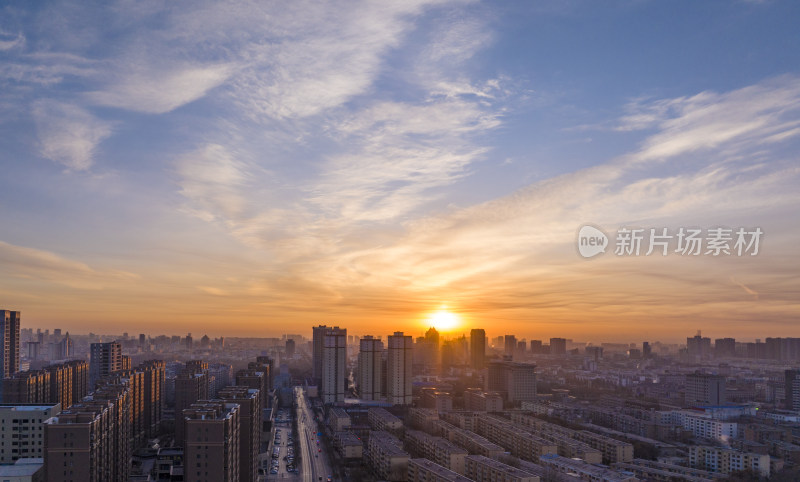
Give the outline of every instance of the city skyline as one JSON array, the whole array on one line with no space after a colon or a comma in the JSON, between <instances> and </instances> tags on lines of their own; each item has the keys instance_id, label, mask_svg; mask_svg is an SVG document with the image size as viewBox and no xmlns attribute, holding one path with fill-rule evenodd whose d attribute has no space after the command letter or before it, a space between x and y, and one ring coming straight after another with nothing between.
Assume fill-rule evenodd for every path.
<instances>
[{"instance_id":1,"label":"city skyline","mask_svg":"<svg viewBox=\"0 0 800 482\"><path fill-rule=\"evenodd\" d=\"M334 2L326 5L201 2L186 10L170 5L64 1L0 7L0 157L7 184L0 192L0 295L6 308L25 312L25 326L68 327L75 332L137 331L266 337L320 324L344 326L354 333L382 335L423 332L434 313L457 315L461 334L473 328L534 339L556 337L621 342L678 341L695 332L750 340L772 336L800 336L800 260L793 249L800 238L798 153L800 129L800 45L795 26L800 10L797 2L615 2L609 5L563 2L494 4L422 1L379 6ZM673 237L669 255L615 255L613 243L606 253L588 261L577 254L576 235L583 225L596 226L610 236L625 228L678 232L683 228L761 230L758 255L681 255Z\"/></svg>"}]
</instances>

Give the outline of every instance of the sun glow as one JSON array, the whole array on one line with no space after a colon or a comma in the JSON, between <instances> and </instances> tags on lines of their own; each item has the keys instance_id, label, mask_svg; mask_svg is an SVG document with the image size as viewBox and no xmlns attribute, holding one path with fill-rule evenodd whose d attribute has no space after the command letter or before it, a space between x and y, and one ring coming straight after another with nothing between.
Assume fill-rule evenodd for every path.
<instances>
[{"instance_id":1,"label":"sun glow","mask_svg":"<svg viewBox=\"0 0 800 482\"><path fill-rule=\"evenodd\" d=\"M461 321L459 316L454 313L450 312L445 309L441 309L430 314L427 320L437 331L450 331L458 327Z\"/></svg>"}]
</instances>

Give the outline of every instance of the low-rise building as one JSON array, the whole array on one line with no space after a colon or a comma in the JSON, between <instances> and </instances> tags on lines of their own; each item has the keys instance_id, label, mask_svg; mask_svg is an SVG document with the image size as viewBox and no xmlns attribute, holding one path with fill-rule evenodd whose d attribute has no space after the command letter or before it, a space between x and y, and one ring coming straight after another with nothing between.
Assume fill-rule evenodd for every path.
<instances>
[{"instance_id":1,"label":"low-rise building","mask_svg":"<svg viewBox=\"0 0 800 482\"><path fill-rule=\"evenodd\" d=\"M418 458L416 459L410 459L408 465L408 482L472 482L472 480L462 475L435 463L425 458Z\"/></svg>"},{"instance_id":2,"label":"low-rise building","mask_svg":"<svg viewBox=\"0 0 800 482\"><path fill-rule=\"evenodd\" d=\"M13 464L19 459L44 458L44 422L60 413L62 409L58 403L42 405L25 405L4 404L0 405L0 460L0 464Z\"/></svg>"},{"instance_id":3,"label":"low-rise building","mask_svg":"<svg viewBox=\"0 0 800 482\"><path fill-rule=\"evenodd\" d=\"M4 482L46 482L43 458L19 458L14 464L6 465L0 465L0 479Z\"/></svg>"},{"instance_id":4,"label":"low-rise building","mask_svg":"<svg viewBox=\"0 0 800 482\"><path fill-rule=\"evenodd\" d=\"M347 459L361 459L363 456L363 445L360 438L353 433L348 431L344 431L342 432L335 432L333 439L333 443L334 447L342 458Z\"/></svg>"},{"instance_id":5,"label":"low-rise building","mask_svg":"<svg viewBox=\"0 0 800 482\"><path fill-rule=\"evenodd\" d=\"M496 457L506 452L504 448L497 444L490 441L484 437L473 432L453 426L453 425L440 420L436 422L436 430L443 437L457 445L464 448L471 454L476 454L488 457Z\"/></svg>"},{"instance_id":6,"label":"low-rise building","mask_svg":"<svg viewBox=\"0 0 800 482\"><path fill-rule=\"evenodd\" d=\"M549 454L540 458L539 464L544 466L559 473L567 475L575 479L594 482L638 482L639 480L634 473L624 470L612 469L606 466L599 465L588 463L580 459L571 458L553 454Z\"/></svg>"},{"instance_id":7,"label":"low-rise building","mask_svg":"<svg viewBox=\"0 0 800 482\"><path fill-rule=\"evenodd\" d=\"M385 409L380 407L373 407L368 410L368 422L373 431L389 431L402 429L403 425L402 421L397 417L389 412Z\"/></svg>"},{"instance_id":8,"label":"low-rise building","mask_svg":"<svg viewBox=\"0 0 800 482\"><path fill-rule=\"evenodd\" d=\"M765 454L749 453L721 447L703 446L689 446L689 466L723 474L740 471L749 470L763 477L769 477L771 471L770 464L770 456Z\"/></svg>"},{"instance_id":9,"label":"low-rise building","mask_svg":"<svg viewBox=\"0 0 800 482\"><path fill-rule=\"evenodd\" d=\"M401 441L386 431L374 431L370 433L368 444L367 461L375 473L382 479L390 481L405 481L407 477L407 470L410 457L408 453L403 450Z\"/></svg>"},{"instance_id":10,"label":"low-rise building","mask_svg":"<svg viewBox=\"0 0 800 482\"><path fill-rule=\"evenodd\" d=\"M340 408L331 408L328 413L328 425L333 432L340 432L345 430L351 426L351 418L344 409Z\"/></svg>"},{"instance_id":11,"label":"low-rise building","mask_svg":"<svg viewBox=\"0 0 800 482\"><path fill-rule=\"evenodd\" d=\"M478 388L467 388L464 393L464 404L465 410L471 411L492 412L498 412L503 410L503 396L498 392L487 392Z\"/></svg>"},{"instance_id":12,"label":"low-rise building","mask_svg":"<svg viewBox=\"0 0 800 482\"><path fill-rule=\"evenodd\" d=\"M540 477L493 459L479 455L471 455L466 458L465 466L466 470L465 474L468 478L477 482L493 482L497 481L510 482L540 482Z\"/></svg>"},{"instance_id":13,"label":"low-rise building","mask_svg":"<svg viewBox=\"0 0 800 482\"><path fill-rule=\"evenodd\" d=\"M446 468L461 474L464 474L464 459L470 454L466 449L454 444L445 438L432 436L424 432L413 430L407 430L405 434L405 447L411 454L429 459Z\"/></svg>"}]
</instances>

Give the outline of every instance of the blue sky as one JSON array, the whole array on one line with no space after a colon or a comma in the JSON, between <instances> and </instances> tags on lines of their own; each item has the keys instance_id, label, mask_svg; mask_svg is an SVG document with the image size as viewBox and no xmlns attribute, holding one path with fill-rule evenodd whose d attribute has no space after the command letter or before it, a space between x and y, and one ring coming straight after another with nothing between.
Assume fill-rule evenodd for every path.
<instances>
[{"instance_id":1,"label":"blue sky","mask_svg":"<svg viewBox=\"0 0 800 482\"><path fill-rule=\"evenodd\" d=\"M276 334L303 323L338 322L365 333L377 318L413 332L424 326L426 314L444 305L464 318L464 327L491 324L527 337L680 338L697 330L755 338L797 331L798 141L800 130L800 4L788 1L661 2L660 1L406 2L395 4L348 2L14 2L0 6L0 164L5 182L0 194L0 299L31 325L100 332L132 331L131 322L147 331ZM603 258L588 262L575 255L575 231L587 221L614 232L619 226L761 226L769 243L753 259Z\"/></svg>"}]
</instances>

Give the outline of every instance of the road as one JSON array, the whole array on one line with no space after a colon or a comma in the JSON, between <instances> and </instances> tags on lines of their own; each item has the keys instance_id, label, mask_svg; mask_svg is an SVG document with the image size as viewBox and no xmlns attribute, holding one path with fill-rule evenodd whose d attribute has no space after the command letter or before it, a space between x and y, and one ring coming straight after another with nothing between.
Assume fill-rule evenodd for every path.
<instances>
[{"instance_id":1,"label":"road","mask_svg":"<svg viewBox=\"0 0 800 482\"><path fill-rule=\"evenodd\" d=\"M307 402L302 388L297 387L296 392L298 431L298 435L303 456L302 459L302 473L304 481L326 481L331 472L326 453L322 445L317 444L317 434L319 431L318 426L311 408ZM311 475L310 479L307 474Z\"/></svg>"}]
</instances>

